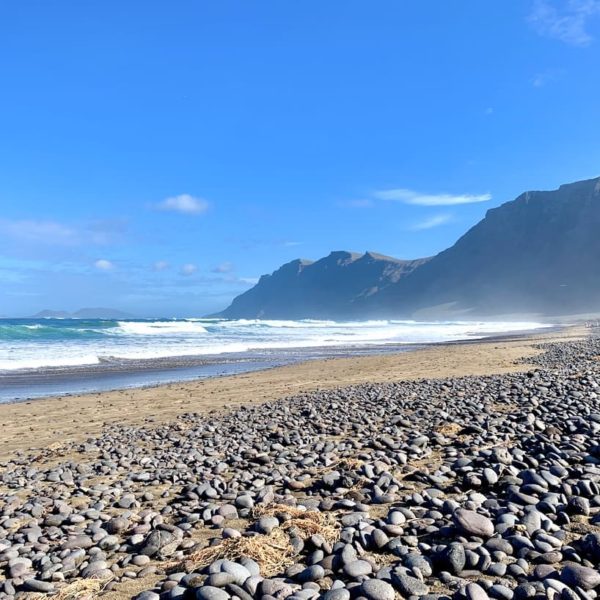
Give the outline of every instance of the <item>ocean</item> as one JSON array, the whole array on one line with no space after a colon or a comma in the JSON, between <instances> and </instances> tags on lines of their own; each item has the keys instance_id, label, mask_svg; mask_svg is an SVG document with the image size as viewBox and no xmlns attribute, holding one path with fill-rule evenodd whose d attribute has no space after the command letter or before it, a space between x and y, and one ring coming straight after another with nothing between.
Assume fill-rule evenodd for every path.
<instances>
[{"instance_id":1,"label":"ocean","mask_svg":"<svg viewBox=\"0 0 600 600\"><path fill-rule=\"evenodd\" d=\"M429 343L475 339L492 335L538 329L550 325L533 322L469 322L465 321L427 322L388 320L345 322L309 320L294 321L199 319L81 320L77 319L0 319L0 401L153 384L258 369L312 358L394 351Z\"/></svg>"}]
</instances>

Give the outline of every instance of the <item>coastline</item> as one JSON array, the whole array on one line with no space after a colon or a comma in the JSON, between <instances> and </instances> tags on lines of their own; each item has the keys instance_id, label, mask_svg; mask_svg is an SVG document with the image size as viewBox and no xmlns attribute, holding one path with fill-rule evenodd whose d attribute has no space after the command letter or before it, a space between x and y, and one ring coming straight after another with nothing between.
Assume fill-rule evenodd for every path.
<instances>
[{"instance_id":1,"label":"coastline","mask_svg":"<svg viewBox=\"0 0 600 600\"><path fill-rule=\"evenodd\" d=\"M20 402L57 397L79 396L92 393L100 393L131 389L139 389L233 375L296 364L306 361L402 353L437 343L414 343L381 345L347 346L273 349L269 351L193 356L178 356L156 359L133 360L72 367L52 367L41 370L4 372L0 374L0 404Z\"/></svg>"},{"instance_id":2,"label":"coastline","mask_svg":"<svg viewBox=\"0 0 600 600\"><path fill-rule=\"evenodd\" d=\"M362 343L314 346L273 347L266 349L253 349L242 352L226 352L217 354L177 355L155 358L102 360L98 363L81 365L50 366L41 368L0 371L0 404L26 401L56 397L79 396L87 394L150 387L246 373L315 360L394 354L442 345L478 343L484 340L507 340L532 335L545 334L563 330L566 325L550 325L545 327L526 330L507 330L501 333L490 333L474 337L451 339L443 341L416 341L377 343Z\"/></svg>"},{"instance_id":3,"label":"coastline","mask_svg":"<svg viewBox=\"0 0 600 600\"><path fill-rule=\"evenodd\" d=\"M0 440L0 460L5 460L16 452L81 440L100 433L105 427L115 424L140 426L170 422L186 412L214 413L247 405L254 405L309 391L328 389L364 383L510 373L530 369L525 360L540 353L535 344L580 339L587 335L584 326L572 326L520 335L509 334L482 339L429 345L413 351L338 358L315 359L256 371L197 380L76 395L67 395L0 404L0 420L2 424Z\"/></svg>"},{"instance_id":4,"label":"coastline","mask_svg":"<svg viewBox=\"0 0 600 600\"><path fill-rule=\"evenodd\" d=\"M405 351L427 345L455 341L471 341L491 337L547 331L554 325L537 321L478 321L430 322L374 320L357 322L303 321L165 319L120 321L38 320L23 321L10 320L0 333L0 403L53 396L76 395L170 383L238 373L323 358L356 356Z\"/></svg>"},{"instance_id":5,"label":"coastline","mask_svg":"<svg viewBox=\"0 0 600 600\"><path fill-rule=\"evenodd\" d=\"M486 535L513 540L513 530L500 521L508 503L531 506L531 486L527 478L498 477L515 460L537 465L525 473L559 472L551 485L559 486L562 477L580 477L568 506L584 501L579 491L600 468L585 461L595 450L597 421L580 419L582 411L600 416L596 378L600 342L596 333L581 325L557 331L436 345L408 353L312 361L246 374L136 390L0 405L0 424L10 445L0 448L0 505L4 506L5 545L21 544L23 534L54 536L44 555L58 561L39 561L29 544L15 561L5 551L5 590L32 591L110 600L158 600L172 588L178 600L191 589L197 598L213 598L222 551L230 564L255 569L258 587L244 574L244 587L227 583L220 597L264 597L274 584L299 590L317 544L327 552L316 578L321 593L329 589L328 574L337 577L342 586L384 587L388 600L395 585L408 597L413 577L388 577L385 570L392 563L401 575L404 557L391 552L394 541L427 535L447 546L449 531L465 547L479 548L468 539L482 540L478 522L457 520L457 507L485 519ZM519 586L524 571L510 552L472 570L461 563L450 578L429 572L419 582L424 596L430 589L441 598L465 598L456 590L482 584L482 592L498 582ZM360 572L331 563L341 550L333 546L343 528L355 538L366 524L373 533L363 540L368 550L358 562L354 554L343 564L362 567ZM560 524L565 537L580 540L599 523L596 506ZM585 452L547 457L547 443L558 449L571 444L574 423L585 442ZM526 558L532 581L542 578L535 549ZM519 531L535 531L525 509L518 516ZM422 509L436 510L435 528L430 518L412 517ZM294 555L293 536L307 545ZM558 569L572 564L560 553ZM429 546L412 550L429 557ZM173 588L174 564L181 583ZM548 492L543 486L534 498L538 501ZM265 551L274 544L277 558ZM360 575L368 565L370 579ZM503 596L489 594L491 600L504 600ZM71 556L85 559L73 565Z\"/></svg>"}]
</instances>

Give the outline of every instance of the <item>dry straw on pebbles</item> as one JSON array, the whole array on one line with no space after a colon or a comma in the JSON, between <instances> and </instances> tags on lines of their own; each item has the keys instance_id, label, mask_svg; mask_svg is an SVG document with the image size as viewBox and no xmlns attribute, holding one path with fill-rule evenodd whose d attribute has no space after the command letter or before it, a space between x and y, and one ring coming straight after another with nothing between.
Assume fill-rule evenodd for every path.
<instances>
[{"instance_id":1,"label":"dry straw on pebbles","mask_svg":"<svg viewBox=\"0 0 600 600\"><path fill-rule=\"evenodd\" d=\"M226 559L234 561L245 557L254 560L259 565L261 574L266 577L272 577L282 572L293 563L293 556L294 552L290 542L290 538L283 529L277 528L267 535L260 534L248 537L240 537L224 539L217 544L197 551L186 557L184 561L170 567L172 572L183 571L192 572L201 570L220 559Z\"/></svg>"},{"instance_id":2,"label":"dry straw on pebbles","mask_svg":"<svg viewBox=\"0 0 600 600\"><path fill-rule=\"evenodd\" d=\"M235 560L246 557L255 561L260 569L260 574L266 577L272 577L282 572L294 562L293 558L296 553L291 542L291 536L305 540L313 535L320 535L326 543L333 544L339 537L340 527L334 515L313 510L308 510L286 505L275 504L264 506L258 506L253 509L253 515L258 518L266 516L273 516L281 518L281 524L276 526L267 534L259 534L246 537L235 537L226 539L188 555L185 560L169 567L169 571L197 571L207 567L216 560L223 559Z\"/></svg>"}]
</instances>

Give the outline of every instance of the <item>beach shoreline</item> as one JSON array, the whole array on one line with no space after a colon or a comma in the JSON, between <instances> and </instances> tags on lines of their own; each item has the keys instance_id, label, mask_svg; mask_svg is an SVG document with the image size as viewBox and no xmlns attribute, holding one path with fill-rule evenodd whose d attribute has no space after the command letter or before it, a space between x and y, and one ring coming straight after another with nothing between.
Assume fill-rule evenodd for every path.
<instances>
[{"instance_id":1,"label":"beach shoreline","mask_svg":"<svg viewBox=\"0 0 600 600\"><path fill-rule=\"evenodd\" d=\"M104 360L97 364L54 366L0 372L0 404L44 399L52 397L65 397L132 389L141 389L263 370L310 361L403 353L436 346L477 343L484 341L501 341L562 331L567 325L556 325L528 330L508 331L452 340L425 342L399 342L326 346L271 348L267 350L251 350L244 352L229 352L213 355L176 355L152 359Z\"/></svg>"},{"instance_id":2,"label":"beach shoreline","mask_svg":"<svg viewBox=\"0 0 600 600\"><path fill-rule=\"evenodd\" d=\"M279 354L275 348L268 352L251 352L209 356L176 356L158 359L133 360L101 364L7 372L0 373L0 404L58 397L78 396L90 393L112 392L129 389L143 389L178 383L198 381L210 378L228 376L280 367L310 361L337 358L347 358L406 352L436 344L420 344L408 343L349 347L287 348Z\"/></svg>"},{"instance_id":3,"label":"beach shoreline","mask_svg":"<svg viewBox=\"0 0 600 600\"><path fill-rule=\"evenodd\" d=\"M500 374L526 370L527 363L517 363L540 353L535 347L539 343L580 339L586 335L584 326L571 326L518 334L497 335L482 339L431 344L412 351L349 357L316 359L250 372L156 385L80 394L54 396L0 404L1 437L0 442L0 460L6 459L15 452L43 448L53 443L81 440L100 433L105 427L115 424L145 425L169 422L186 412L201 412L212 413L245 405L254 405L306 392L373 382L381 383L414 379Z\"/></svg>"},{"instance_id":4,"label":"beach shoreline","mask_svg":"<svg viewBox=\"0 0 600 600\"><path fill-rule=\"evenodd\" d=\"M532 507L548 495L547 486L531 486L532 477L558 488L567 477L565 516L550 530L579 549L598 524L596 437L600 424L598 389L599 332L582 326L525 336L436 345L408 353L312 361L256 372L188 383L0 406L3 436L0 463L0 562L9 596L26 591L111 600L155 600L193 596L197 598L264 597L279 584L300 591L307 573L316 573L313 598L325 596L333 576L343 588L385 589L381 600L393 597L395 587L406 597L418 582L421 597L431 590L442 597L465 598L458 590L475 581L486 590L500 581L516 590L527 571L533 583L545 578L538 565L540 553L533 549L516 565L514 546L469 570L448 557L445 549L458 547L489 559L482 537L514 543L513 529L503 522L508 506ZM526 509L517 511L515 526L535 540L540 525ZM547 554L559 571L553 576L568 584L569 554ZM228 567L245 574L243 584L223 583L223 556ZM415 580L408 557L436 566ZM412 540L433 535L434 545L417 545ZM312 556L319 547L325 554L315 566ZM570 451L575 430L581 452ZM452 579L439 574L453 568ZM412 553L396 553L398 544ZM34 541L23 546L24 534Z\"/></svg>"},{"instance_id":5,"label":"beach shoreline","mask_svg":"<svg viewBox=\"0 0 600 600\"><path fill-rule=\"evenodd\" d=\"M117 321L62 319L17 320L2 322L0 334L0 402L124 389L238 373L317 359L406 351L422 345L459 340L476 340L491 336L546 330L553 325L536 321L477 321L431 322L373 320L349 322L303 320L299 321L168 319Z\"/></svg>"}]
</instances>

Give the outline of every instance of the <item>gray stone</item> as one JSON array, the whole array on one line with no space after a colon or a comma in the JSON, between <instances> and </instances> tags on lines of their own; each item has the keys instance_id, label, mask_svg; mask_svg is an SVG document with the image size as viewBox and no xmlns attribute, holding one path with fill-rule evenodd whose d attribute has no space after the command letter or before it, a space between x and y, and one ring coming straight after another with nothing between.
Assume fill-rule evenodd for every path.
<instances>
[{"instance_id":1,"label":"gray stone","mask_svg":"<svg viewBox=\"0 0 600 600\"><path fill-rule=\"evenodd\" d=\"M349 590L345 588L338 588L336 589L331 589L326 592L323 596L323 600L350 600L351 595Z\"/></svg>"},{"instance_id":2,"label":"gray stone","mask_svg":"<svg viewBox=\"0 0 600 600\"><path fill-rule=\"evenodd\" d=\"M135 600L160 600L160 595L154 592L150 591L145 591L135 596Z\"/></svg>"},{"instance_id":3,"label":"gray stone","mask_svg":"<svg viewBox=\"0 0 600 600\"><path fill-rule=\"evenodd\" d=\"M476 583L470 583L466 586L465 593L468 600L489 600L489 597L485 590L479 585Z\"/></svg>"},{"instance_id":4,"label":"gray stone","mask_svg":"<svg viewBox=\"0 0 600 600\"><path fill-rule=\"evenodd\" d=\"M560 576L563 582L570 586L576 586L586 590L590 590L600 585L600 574L597 570L574 563L568 563L562 570Z\"/></svg>"},{"instance_id":5,"label":"gray stone","mask_svg":"<svg viewBox=\"0 0 600 600\"><path fill-rule=\"evenodd\" d=\"M196 589L196 600L229 600L230 596L227 592L219 588L210 586L204 586Z\"/></svg>"},{"instance_id":6,"label":"gray stone","mask_svg":"<svg viewBox=\"0 0 600 600\"><path fill-rule=\"evenodd\" d=\"M355 578L366 576L372 573L372 567L370 563L364 560L355 560L345 565L344 566L344 573L350 577Z\"/></svg>"},{"instance_id":7,"label":"gray stone","mask_svg":"<svg viewBox=\"0 0 600 600\"><path fill-rule=\"evenodd\" d=\"M459 528L468 535L487 538L492 536L494 533L494 526L491 520L487 517L473 511L462 508L460 508L455 511L453 516L456 524Z\"/></svg>"},{"instance_id":8,"label":"gray stone","mask_svg":"<svg viewBox=\"0 0 600 600\"><path fill-rule=\"evenodd\" d=\"M44 593L50 593L54 592L54 587L53 583L45 581L41 581L36 579L25 579L24 586L28 591Z\"/></svg>"},{"instance_id":9,"label":"gray stone","mask_svg":"<svg viewBox=\"0 0 600 600\"><path fill-rule=\"evenodd\" d=\"M405 596L422 596L429 593L429 587L424 583L418 579L401 573L394 572L392 575L392 584Z\"/></svg>"},{"instance_id":10,"label":"gray stone","mask_svg":"<svg viewBox=\"0 0 600 600\"><path fill-rule=\"evenodd\" d=\"M162 553L164 549L172 545L176 540L175 536L170 532L165 530L153 530L147 537L139 550L139 554L152 557Z\"/></svg>"},{"instance_id":11,"label":"gray stone","mask_svg":"<svg viewBox=\"0 0 600 600\"><path fill-rule=\"evenodd\" d=\"M272 516L263 516L259 518L256 524L256 530L260 533L266 534L270 534L275 528L279 526L279 522L277 518Z\"/></svg>"},{"instance_id":12,"label":"gray stone","mask_svg":"<svg viewBox=\"0 0 600 600\"><path fill-rule=\"evenodd\" d=\"M395 600L395 593L393 587L388 583L382 580L376 579L370 579L363 582L361 586L361 593L369 600Z\"/></svg>"},{"instance_id":13,"label":"gray stone","mask_svg":"<svg viewBox=\"0 0 600 600\"><path fill-rule=\"evenodd\" d=\"M325 576L325 572L322 566L318 565L313 565L303 570L297 577L299 581L304 582L312 582L317 581L321 579Z\"/></svg>"}]
</instances>

